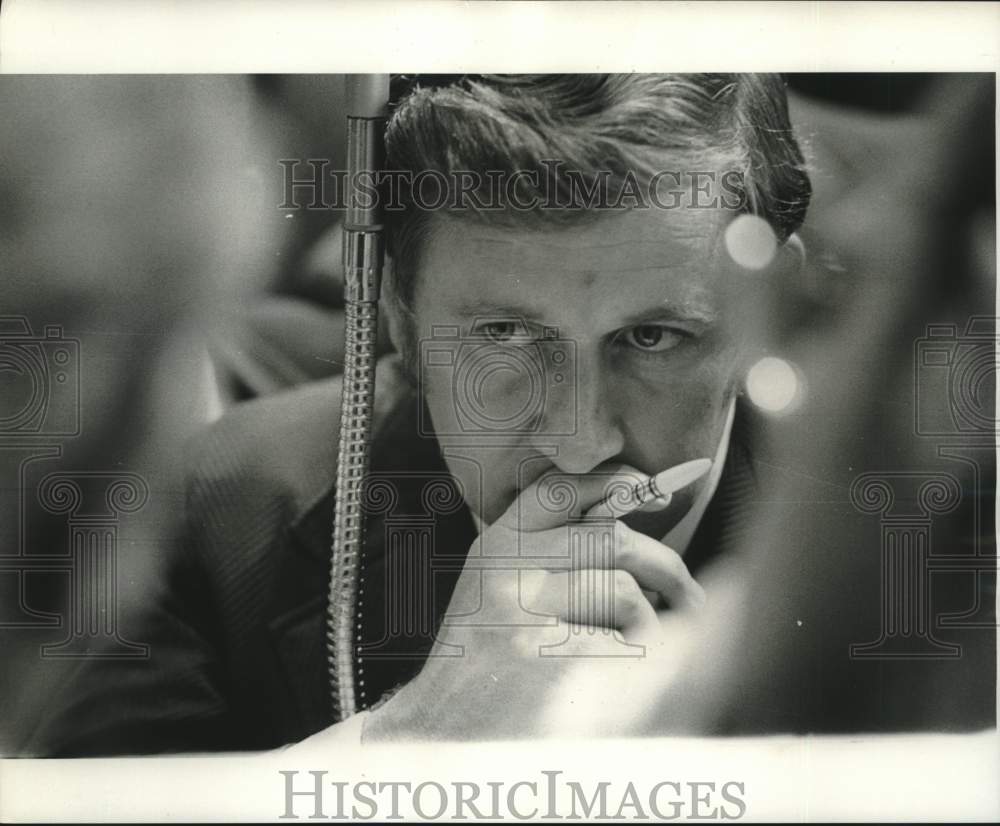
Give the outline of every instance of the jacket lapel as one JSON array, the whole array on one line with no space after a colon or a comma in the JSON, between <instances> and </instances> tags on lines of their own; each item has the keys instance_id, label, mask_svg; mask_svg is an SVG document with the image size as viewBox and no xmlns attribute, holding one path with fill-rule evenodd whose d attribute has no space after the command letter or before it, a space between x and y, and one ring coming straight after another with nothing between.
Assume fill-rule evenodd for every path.
<instances>
[{"instance_id":1,"label":"jacket lapel","mask_svg":"<svg viewBox=\"0 0 1000 826\"><path fill-rule=\"evenodd\" d=\"M757 430L752 413L738 401L729 448L720 483L695 533L684 559L693 575L711 561L728 554L737 552L757 497L758 479L753 465L751 445Z\"/></svg>"},{"instance_id":2,"label":"jacket lapel","mask_svg":"<svg viewBox=\"0 0 1000 826\"><path fill-rule=\"evenodd\" d=\"M430 650L460 572L457 565L434 565L441 558L462 559L477 534L473 521L442 458L436 440L417 434L418 402L416 394L407 394L383 421L374 438L365 499L365 542L357 600L362 617L361 657L355 673L360 705L367 706L378 700L384 692L415 676ZM330 705L326 667L326 600L335 494L331 489L290 528L292 545L322 566L323 599L284 610L270 626L291 686L305 717L328 726Z\"/></svg>"},{"instance_id":3,"label":"jacket lapel","mask_svg":"<svg viewBox=\"0 0 1000 826\"><path fill-rule=\"evenodd\" d=\"M378 700L384 692L414 677L430 651L460 572L460 563L477 534L468 509L442 457L436 440L417 434L418 405L423 403L413 396L402 407L403 412L385 432L366 481L377 494L367 498L366 511L367 520L362 590L359 599L363 623L358 674L360 701L367 706Z\"/></svg>"}]
</instances>

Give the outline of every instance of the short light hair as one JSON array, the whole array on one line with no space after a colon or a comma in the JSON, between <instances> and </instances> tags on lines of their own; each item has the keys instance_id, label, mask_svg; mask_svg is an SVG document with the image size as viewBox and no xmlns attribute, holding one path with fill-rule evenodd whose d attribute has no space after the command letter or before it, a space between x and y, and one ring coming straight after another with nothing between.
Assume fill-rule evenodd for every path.
<instances>
[{"instance_id":1,"label":"short light hair","mask_svg":"<svg viewBox=\"0 0 1000 826\"><path fill-rule=\"evenodd\" d=\"M610 169L614 175L647 173L666 158L689 169L726 169L739 171L741 210L764 217L783 241L802 224L812 190L801 151L789 123L785 85L780 76L767 74L580 74L572 75L530 75L398 76L394 78L393 111L386 133L387 169L416 175L423 171L439 172L449 182L461 171L513 173L524 170L544 174L543 161L555 160L588 176ZM388 248L393 261L389 285L390 297L401 310L411 309L430 212L414 205L413 194L400 187L402 209L387 214ZM452 211L459 220L516 223L525 228L545 229L559 223L597 219L594 209Z\"/></svg>"}]
</instances>

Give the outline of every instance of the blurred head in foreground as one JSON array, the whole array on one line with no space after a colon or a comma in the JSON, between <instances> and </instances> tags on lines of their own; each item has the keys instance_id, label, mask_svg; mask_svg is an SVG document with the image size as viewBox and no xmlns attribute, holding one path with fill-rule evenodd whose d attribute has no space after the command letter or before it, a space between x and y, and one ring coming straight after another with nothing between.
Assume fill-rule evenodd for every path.
<instances>
[{"instance_id":1,"label":"blurred head in foreground","mask_svg":"<svg viewBox=\"0 0 1000 826\"><path fill-rule=\"evenodd\" d=\"M113 486L117 480L149 491L140 511L122 521L118 538L118 610L142 603L158 584L156 568L172 538L166 526L178 509L178 482L171 478L182 438L204 422L204 347L190 327L207 308L234 301L253 281L263 234L247 169L263 160L245 81L231 77L0 76L0 196L5 206L0 218L3 299L0 317L0 478L0 544L4 554L67 555L67 513L52 514L42 503L40 481L62 473L73 487L85 479ZM0 631L6 656L0 692L18 712L7 724L29 733L43 714L48 694L76 662L42 655L60 636L37 612L67 615L71 596L64 571L7 572L0 583ZM0 728L0 751L22 737ZM79 507L100 510L100 499L81 503Z\"/></svg>"}]
</instances>

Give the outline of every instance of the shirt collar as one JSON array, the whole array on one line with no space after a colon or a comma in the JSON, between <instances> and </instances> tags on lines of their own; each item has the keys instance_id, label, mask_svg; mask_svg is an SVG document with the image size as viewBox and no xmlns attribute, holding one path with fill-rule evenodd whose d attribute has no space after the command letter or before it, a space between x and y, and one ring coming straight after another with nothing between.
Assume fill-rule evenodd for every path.
<instances>
[{"instance_id":1,"label":"shirt collar","mask_svg":"<svg viewBox=\"0 0 1000 826\"><path fill-rule=\"evenodd\" d=\"M736 397L731 402L723 432L713 462L708 481L685 516L660 540L683 557L719 485L729 447L735 412Z\"/></svg>"}]
</instances>

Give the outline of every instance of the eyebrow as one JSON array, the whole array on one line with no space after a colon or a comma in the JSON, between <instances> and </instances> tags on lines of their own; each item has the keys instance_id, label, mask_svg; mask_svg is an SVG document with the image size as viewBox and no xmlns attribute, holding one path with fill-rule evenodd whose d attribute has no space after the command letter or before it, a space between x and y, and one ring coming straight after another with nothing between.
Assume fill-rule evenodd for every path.
<instances>
[{"instance_id":1,"label":"eyebrow","mask_svg":"<svg viewBox=\"0 0 1000 826\"><path fill-rule=\"evenodd\" d=\"M715 323L719 314L713 309L702 303L694 301L686 301L677 303L667 302L640 312L628 317L625 322L625 326L635 326L667 318L684 321L695 321L707 324Z\"/></svg>"},{"instance_id":2,"label":"eyebrow","mask_svg":"<svg viewBox=\"0 0 1000 826\"><path fill-rule=\"evenodd\" d=\"M458 310L460 314L466 317L484 316L494 318L518 317L535 322L542 322L541 318L535 314L535 310L524 305L512 304L505 305L483 300L474 300L465 302L459 306Z\"/></svg>"},{"instance_id":3,"label":"eyebrow","mask_svg":"<svg viewBox=\"0 0 1000 826\"><path fill-rule=\"evenodd\" d=\"M621 327L630 327L665 319L700 322L706 324L714 323L718 316L717 312L704 304L695 301L673 302L668 301L628 316L622 323ZM465 317L512 318L522 318L527 321L542 324L551 324L553 320L540 317L534 308L517 304L504 304L483 300L473 300L461 304L457 310Z\"/></svg>"}]
</instances>

